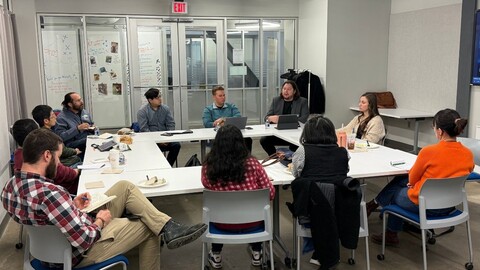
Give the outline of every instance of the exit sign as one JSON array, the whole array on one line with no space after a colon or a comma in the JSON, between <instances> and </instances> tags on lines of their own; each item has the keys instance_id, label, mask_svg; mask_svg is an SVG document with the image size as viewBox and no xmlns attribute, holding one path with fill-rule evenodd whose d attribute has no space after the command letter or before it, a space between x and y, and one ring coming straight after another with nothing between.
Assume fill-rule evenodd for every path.
<instances>
[{"instance_id":1,"label":"exit sign","mask_svg":"<svg viewBox=\"0 0 480 270\"><path fill-rule=\"evenodd\" d=\"M172 13L175 14L188 14L188 6L186 2L178 2L174 1L173 3L172 1Z\"/></svg>"}]
</instances>

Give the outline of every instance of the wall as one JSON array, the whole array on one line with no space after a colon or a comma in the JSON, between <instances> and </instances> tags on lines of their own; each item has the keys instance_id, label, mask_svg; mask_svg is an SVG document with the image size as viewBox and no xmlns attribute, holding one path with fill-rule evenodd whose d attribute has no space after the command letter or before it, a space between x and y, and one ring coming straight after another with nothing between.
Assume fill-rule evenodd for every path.
<instances>
[{"instance_id":1,"label":"wall","mask_svg":"<svg viewBox=\"0 0 480 270\"><path fill-rule=\"evenodd\" d=\"M443 1L444 5L438 7L439 3L430 1L392 1L392 12L390 20L390 27L388 61L387 88L395 94L398 106L409 109L415 109L434 113L441 109L448 108L455 108L456 103L460 33L461 11L461 4L450 4L457 1ZM413 126L407 121L403 120L385 119L389 132L388 138L405 143L412 144L413 138L412 132ZM419 147L437 142L431 132L431 120L420 122Z\"/></svg>"},{"instance_id":2,"label":"wall","mask_svg":"<svg viewBox=\"0 0 480 270\"><path fill-rule=\"evenodd\" d=\"M354 115L348 108L353 105L357 105L360 95L366 91L380 91L386 89L387 55L390 13L390 1L380 0L363 0L359 1L343 0L330 0L328 4L328 17L326 71L327 100L326 107L326 114L334 123L337 128L343 123L347 124Z\"/></svg>"},{"instance_id":3,"label":"wall","mask_svg":"<svg viewBox=\"0 0 480 270\"><path fill-rule=\"evenodd\" d=\"M87 14L117 14L140 15L169 15L171 10L171 0L140 0L136 1L124 0L106 0L102 1L92 0L77 1L73 0L23 0L13 2L13 11L16 15L16 20L18 32L19 56L19 65L21 70L19 77L22 95L29 98L24 98L24 116L29 116L32 109L44 100L41 86L39 57L37 49L36 13L64 13ZM217 1L213 0L206 0L202 1L188 1L190 16L196 16L223 17L227 16L264 17L298 17L298 1L293 0L244 0L240 1L232 0Z\"/></svg>"}]
</instances>

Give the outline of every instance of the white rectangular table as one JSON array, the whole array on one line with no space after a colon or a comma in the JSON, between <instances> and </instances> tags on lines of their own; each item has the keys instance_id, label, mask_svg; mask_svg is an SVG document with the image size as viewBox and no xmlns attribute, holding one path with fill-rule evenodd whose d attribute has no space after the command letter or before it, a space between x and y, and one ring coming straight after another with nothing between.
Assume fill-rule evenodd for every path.
<instances>
[{"instance_id":1,"label":"white rectangular table","mask_svg":"<svg viewBox=\"0 0 480 270\"><path fill-rule=\"evenodd\" d=\"M430 118L434 117L434 113L414 110L408 109L397 108L395 109L379 109L380 115L383 116L398 119L403 119L408 120L413 119L415 123L414 134L413 151L414 155L418 153L418 144L419 126L419 122L425 120L426 118ZM352 106L350 109L351 110L359 112L359 107Z\"/></svg>"}]
</instances>

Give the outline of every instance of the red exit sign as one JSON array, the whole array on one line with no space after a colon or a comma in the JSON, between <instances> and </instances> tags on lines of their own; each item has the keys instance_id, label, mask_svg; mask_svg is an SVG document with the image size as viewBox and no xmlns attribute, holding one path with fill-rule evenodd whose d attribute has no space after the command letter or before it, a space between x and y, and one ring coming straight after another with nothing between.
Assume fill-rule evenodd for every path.
<instances>
[{"instance_id":1,"label":"red exit sign","mask_svg":"<svg viewBox=\"0 0 480 270\"><path fill-rule=\"evenodd\" d=\"M188 14L188 6L186 2L174 2L176 1L172 2L172 13L175 14Z\"/></svg>"}]
</instances>

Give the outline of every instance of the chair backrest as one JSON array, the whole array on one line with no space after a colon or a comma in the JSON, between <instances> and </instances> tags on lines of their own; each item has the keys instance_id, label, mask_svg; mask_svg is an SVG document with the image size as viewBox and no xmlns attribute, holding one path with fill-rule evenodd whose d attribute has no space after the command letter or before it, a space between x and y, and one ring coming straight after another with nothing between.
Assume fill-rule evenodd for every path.
<instances>
[{"instance_id":1,"label":"chair backrest","mask_svg":"<svg viewBox=\"0 0 480 270\"><path fill-rule=\"evenodd\" d=\"M457 140L463 144L466 147L471 150L474 156L474 158L475 164L480 165L480 140L475 139L473 138L457 137Z\"/></svg>"},{"instance_id":2,"label":"chair backrest","mask_svg":"<svg viewBox=\"0 0 480 270\"><path fill-rule=\"evenodd\" d=\"M220 191L204 190L203 195L203 213L204 223L208 224L209 222L231 224L237 224L253 222L262 220L265 221L265 228L269 228L271 220L270 217L270 210L269 189L262 189L260 190L234 191Z\"/></svg>"},{"instance_id":3,"label":"chair backrest","mask_svg":"<svg viewBox=\"0 0 480 270\"><path fill-rule=\"evenodd\" d=\"M70 244L63 233L56 227L51 225L43 226L24 225L24 227L28 233L28 247L25 248L25 263L30 264L29 253L35 258L44 262L59 263L64 264L64 269L71 269L72 252Z\"/></svg>"},{"instance_id":4,"label":"chair backrest","mask_svg":"<svg viewBox=\"0 0 480 270\"><path fill-rule=\"evenodd\" d=\"M444 208L453 207L466 202L466 196L464 188L464 184L466 179L468 175L463 176L448 178L427 179L423 185L420 191L419 198L419 205L421 210L423 206L426 209L439 209Z\"/></svg>"}]
</instances>

